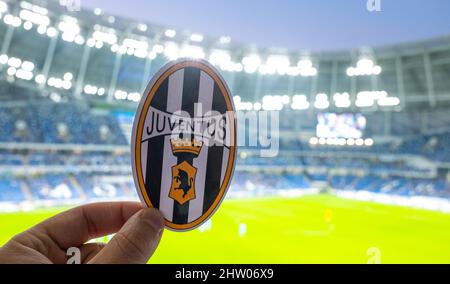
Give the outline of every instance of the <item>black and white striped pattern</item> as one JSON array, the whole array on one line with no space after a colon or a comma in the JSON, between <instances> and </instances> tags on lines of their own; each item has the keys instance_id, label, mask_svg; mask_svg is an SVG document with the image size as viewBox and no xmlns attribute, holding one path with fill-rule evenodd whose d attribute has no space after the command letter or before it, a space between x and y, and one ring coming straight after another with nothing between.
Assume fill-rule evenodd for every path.
<instances>
[{"instance_id":1,"label":"black and white striped pattern","mask_svg":"<svg viewBox=\"0 0 450 284\"><path fill-rule=\"evenodd\" d=\"M197 158L177 157L172 154L170 140L170 135L166 135L144 140L141 143L141 165L147 194L153 206L161 210L168 221L174 224L188 224L197 220L210 208L218 196L228 166L230 150L227 146L209 146L204 143L200 153ZM202 103L202 113L204 114L210 111L216 111L223 114L227 111L224 97L215 81L205 72L196 67L186 67L176 71L164 80L155 94L150 106L161 111L172 113L182 110L194 118L194 103ZM198 169L195 180L195 198L181 205L169 197L169 193L172 181L172 167L184 161L186 161ZM227 133L231 133L228 125ZM151 114L147 113L147 117Z\"/></svg>"}]
</instances>

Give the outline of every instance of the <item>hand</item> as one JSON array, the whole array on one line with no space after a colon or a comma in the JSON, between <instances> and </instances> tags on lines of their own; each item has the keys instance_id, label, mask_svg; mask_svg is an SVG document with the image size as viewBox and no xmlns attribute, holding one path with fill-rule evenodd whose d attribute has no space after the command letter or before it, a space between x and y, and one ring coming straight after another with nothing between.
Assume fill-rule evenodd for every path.
<instances>
[{"instance_id":1,"label":"hand","mask_svg":"<svg viewBox=\"0 0 450 284\"><path fill-rule=\"evenodd\" d=\"M112 202L110 203L97 203L81 206L67 211L57 215L14 237L0 249L0 263L66 263L68 258L66 254L68 248L75 247L80 249L81 263L146 263L154 252L158 245L164 229L164 219L158 210L150 208L143 208L140 203L128 202ZM94 243L85 243L89 240L113 233L117 233L108 244Z\"/></svg>"}]
</instances>

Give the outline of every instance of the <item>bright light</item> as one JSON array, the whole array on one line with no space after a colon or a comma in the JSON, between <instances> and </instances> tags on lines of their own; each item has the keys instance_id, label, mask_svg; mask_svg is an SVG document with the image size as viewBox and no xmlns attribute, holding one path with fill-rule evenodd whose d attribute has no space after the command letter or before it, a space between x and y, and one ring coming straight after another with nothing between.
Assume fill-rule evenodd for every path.
<instances>
[{"instance_id":1,"label":"bright light","mask_svg":"<svg viewBox=\"0 0 450 284\"><path fill-rule=\"evenodd\" d=\"M57 30L55 28L51 27L50 26L47 30L47 36L48 36L52 38L56 36L57 34Z\"/></svg>"},{"instance_id":2,"label":"bright light","mask_svg":"<svg viewBox=\"0 0 450 284\"><path fill-rule=\"evenodd\" d=\"M33 71L35 66L34 65L32 62L28 61L23 61L22 65L22 69L29 72Z\"/></svg>"},{"instance_id":3,"label":"bright light","mask_svg":"<svg viewBox=\"0 0 450 284\"><path fill-rule=\"evenodd\" d=\"M95 45L95 46L97 49L101 49L104 45L105 44L101 41L97 41Z\"/></svg>"},{"instance_id":4,"label":"bright light","mask_svg":"<svg viewBox=\"0 0 450 284\"><path fill-rule=\"evenodd\" d=\"M91 85L90 86L89 84L84 87L84 93L91 95L95 95L97 93L98 89L98 87Z\"/></svg>"},{"instance_id":5,"label":"bright light","mask_svg":"<svg viewBox=\"0 0 450 284\"><path fill-rule=\"evenodd\" d=\"M94 14L97 15L97 16L102 14L102 10L99 8L95 8L94 10Z\"/></svg>"},{"instance_id":6,"label":"bright light","mask_svg":"<svg viewBox=\"0 0 450 284\"><path fill-rule=\"evenodd\" d=\"M231 42L231 38L228 36L222 36L221 38L220 36L219 42L222 44L229 44Z\"/></svg>"},{"instance_id":7,"label":"bright light","mask_svg":"<svg viewBox=\"0 0 450 284\"><path fill-rule=\"evenodd\" d=\"M190 36L190 40L196 42L202 42L203 40L203 35L195 33Z\"/></svg>"},{"instance_id":8,"label":"bright light","mask_svg":"<svg viewBox=\"0 0 450 284\"><path fill-rule=\"evenodd\" d=\"M0 13L4 13L8 10L8 6L4 1L0 1Z\"/></svg>"},{"instance_id":9,"label":"bright light","mask_svg":"<svg viewBox=\"0 0 450 284\"><path fill-rule=\"evenodd\" d=\"M396 97L383 97L378 100L378 105L381 106L396 106L400 104L400 99Z\"/></svg>"},{"instance_id":10,"label":"bright light","mask_svg":"<svg viewBox=\"0 0 450 284\"><path fill-rule=\"evenodd\" d=\"M233 99L236 109L237 110L252 110L253 108L253 104L250 102L244 102L242 101L240 96L234 96Z\"/></svg>"},{"instance_id":11,"label":"bright light","mask_svg":"<svg viewBox=\"0 0 450 284\"><path fill-rule=\"evenodd\" d=\"M319 139L316 137L312 137L309 139L309 143L312 145L317 145L319 143Z\"/></svg>"},{"instance_id":12,"label":"bright light","mask_svg":"<svg viewBox=\"0 0 450 284\"><path fill-rule=\"evenodd\" d=\"M199 58L204 58L205 56L205 52L204 52L202 47L189 45L187 45L183 47L180 53L181 57L189 57L198 59Z\"/></svg>"},{"instance_id":13,"label":"bright light","mask_svg":"<svg viewBox=\"0 0 450 284\"><path fill-rule=\"evenodd\" d=\"M169 29L165 31L165 36L171 38L175 37L176 35L176 31L172 29Z\"/></svg>"},{"instance_id":14,"label":"bright light","mask_svg":"<svg viewBox=\"0 0 450 284\"><path fill-rule=\"evenodd\" d=\"M30 3L25 1L21 1L20 6L21 8L30 10L34 12L42 15L46 15L48 14L48 10L46 8L36 5Z\"/></svg>"},{"instance_id":15,"label":"bright light","mask_svg":"<svg viewBox=\"0 0 450 284\"><path fill-rule=\"evenodd\" d=\"M30 21L26 21L23 26L25 30L31 30L33 26L33 25Z\"/></svg>"},{"instance_id":16,"label":"bright light","mask_svg":"<svg viewBox=\"0 0 450 284\"><path fill-rule=\"evenodd\" d=\"M142 49L139 49L135 50L133 55L139 58L146 58L148 54L147 50Z\"/></svg>"},{"instance_id":17,"label":"bright light","mask_svg":"<svg viewBox=\"0 0 450 284\"><path fill-rule=\"evenodd\" d=\"M334 145L338 145L338 139L336 138L326 138L326 145L330 145L330 146Z\"/></svg>"},{"instance_id":18,"label":"bright light","mask_svg":"<svg viewBox=\"0 0 450 284\"><path fill-rule=\"evenodd\" d=\"M126 53L131 56L134 54L135 50L134 48L127 48L127 52Z\"/></svg>"},{"instance_id":19,"label":"bright light","mask_svg":"<svg viewBox=\"0 0 450 284\"><path fill-rule=\"evenodd\" d=\"M307 59L303 59L298 62L297 66L302 69L308 69L313 67L311 60Z\"/></svg>"},{"instance_id":20,"label":"bright light","mask_svg":"<svg viewBox=\"0 0 450 284\"><path fill-rule=\"evenodd\" d=\"M116 35L112 33L99 31L95 31L92 36L92 37L94 40L103 42L107 43L111 45L115 44L117 41L117 37Z\"/></svg>"},{"instance_id":21,"label":"bright light","mask_svg":"<svg viewBox=\"0 0 450 284\"><path fill-rule=\"evenodd\" d=\"M382 70L382 67L377 65L378 66L374 66L372 72L373 70L373 74L376 75L377 75L381 74Z\"/></svg>"},{"instance_id":22,"label":"bright light","mask_svg":"<svg viewBox=\"0 0 450 284\"><path fill-rule=\"evenodd\" d=\"M85 42L84 38L82 37L84 36L78 35L75 37L75 43L79 45L83 45Z\"/></svg>"},{"instance_id":23,"label":"bright light","mask_svg":"<svg viewBox=\"0 0 450 284\"><path fill-rule=\"evenodd\" d=\"M363 69L368 69L373 67L374 66L374 62L370 59L367 59L363 58L358 61L356 66L358 67L356 68Z\"/></svg>"},{"instance_id":24,"label":"bright light","mask_svg":"<svg viewBox=\"0 0 450 284\"><path fill-rule=\"evenodd\" d=\"M14 27L20 27L21 23L22 25L22 20L18 17L16 17L10 14L6 14L8 15L5 15L3 21L4 19L5 24L10 25Z\"/></svg>"},{"instance_id":25,"label":"bright light","mask_svg":"<svg viewBox=\"0 0 450 284\"><path fill-rule=\"evenodd\" d=\"M74 35L66 33L63 33L62 35L62 39L65 41L69 42L73 42L75 40Z\"/></svg>"},{"instance_id":26,"label":"bright light","mask_svg":"<svg viewBox=\"0 0 450 284\"><path fill-rule=\"evenodd\" d=\"M13 16L9 14L5 15L5 16L3 20L5 24L10 25L11 25L13 20L14 16Z\"/></svg>"},{"instance_id":27,"label":"bright light","mask_svg":"<svg viewBox=\"0 0 450 284\"><path fill-rule=\"evenodd\" d=\"M60 102L61 100L61 96L59 94L55 93L51 93L50 95L50 99L51 99L55 102Z\"/></svg>"},{"instance_id":28,"label":"bright light","mask_svg":"<svg viewBox=\"0 0 450 284\"><path fill-rule=\"evenodd\" d=\"M310 107L310 103L308 102L307 97L306 95L294 95L292 98L291 108L295 110L305 110L309 108Z\"/></svg>"},{"instance_id":29,"label":"bright light","mask_svg":"<svg viewBox=\"0 0 450 284\"><path fill-rule=\"evenodd\" d=\"M37 25L42 25L47 26L50 24L50 20L48 16L39 14L40 13L35 13L29 10L22 10L19 12L19 16L22 20L31 22Z\"/></svg>"},{"instance_id":30,"label":"bright light","mask_svg":"<svg viewBox=\"0 0 450 284\"><path fill-rule=\"evenodd\" d=\"M315 108L320 109L325 109L329 107L329 103L327 94L323 93L318 93L320 94L317 94L315 99L314 106Z\"/></svg>"},{"instance_id":31,"label":"bright light","mask_svg":"<svg viewBox=\"0 0 450 284\"><path fill-rule=\"evenodd\" d=\"M352 77L353 75L354 77L356 72L354 67L351 67L347 68L346 72L347 76Z\"/></svg>"},{"instance_id":32,"label":"bright light","mask_svg":"<svg viewBox=\"0 0 450 284\"><path fill-rule=\"evenodd\" d=\"M241 63L231 63L231 71L238 72L242 72L244 67L243 66Z\"/></svg>"},{"instance_id":33,"label":"bright light","mask_svg":"<svg viewBox=\"0 0 450 284\"><path fill-rule=\"evenodd\" d=\"M74 21L69 22L65 21L61 21L58 25L58 29L61 31L69 34L76 35L80 33L80 28L78 24Z\"/></svg>"},{"instance_id":34,"label":"bright light","mask_svg":"<svg viewBox=\"0 0 450 284\"><path fill-rule=\"evenodd\" d=\"M374 100L370 99L365 99L357 98L356 102L355 103L356 106L359 107L372 107L374 104Z\"/></svg>"},{"instance_id":35,"label":"bright light","mask_svg":"<svg viewBox=\"0 0 450 284\"><path fill-rule=\"evenodd\" d=\"M11 67L18 68L20 67L22 63L21 59L15 57L11 57L10 59L9 57L8 63Z\"/></svg>"},{"instance_id":36,"label":"bright light","mask_svg":"<svg viewBox=\"0 0 450 284\"><path fill-rule=\"evenodd\" d=\"M121 54L126 54L128 50L128 49L127 47L122 45L122 46L119 47L118 52Z\"/></svg>"},{"instance_id":37,"label":"bright light","mask_svg":"<svg viewBox=\"0 0 450 284\"><path fill-rule=\"evenodd\" d=\"M341 146L345 146L346 144L346 139L344 138L337 138L337 145Z\"/></svg>"},{"instance_id":38,"label":"bright light","mask_svg":"<svg viewBox=\"0 0 450 284\"><path fill-rule=\"evenodd\" d=\"M257 102L253 104L253 108L256 112L257 111L261 110L262 106L261 103Z\"/></svg>"},{"instance_id":39,"label":"bright light","mask_svg":"<svg viewBox=\"0 0 450 284\"><path fill-rule=\"evenodd\" d=\"M374 140L370 138L368 138L364 140L364 144L367 146L372 146L374 144Z\"/></svg>"},{"instance_id":40,"label":"bright light","mask_svg":"<svg viewBox=\"0 0 450 284\"><path fill-rule=\"evenodd\" d=\"M0 64L7 64L8 62L8 56L6 54L2 54L1 56L0 54Z\"/></svg>"},{"instance_id":41,"label":"bright light","mask_svg":"<svg viewBox=\"0 0 450 284\"><path fill-rule=\"evenodd\" d=\"M152 51L153 52L151 52L148 54L148 58L151 60L155 59L157 57L157 53L156 53Z\"/></svg>"},{"instance_id":42,"label":"bright light","mask_svg":"<svg viewBox=\"0 0 450 284\"><path fill-rule=\"evenodd\" d=\"M283 55L272 55L268 57L266 64L267 65L269 69L273 69L274 70L280 75L284 75L287 73L290 66L290 61L288 57Z\"/></svg>"},{"instance_id":43,"label":"bright light","mask_svg":"<svg viewBox=\"0 0 450 284\"><path fill-rule=\"evenodd\" d=\"M377 101L380 106L388 106L392 104L394 105L398 105L400 101L399 102L398 98L392 99L388 97L388 93L385 91L362 91L357 94L357 98L355 104L358 107L372 107Z\"/></svg>"},{"instance_id":44,"label":"bright light","mask_svg":"<svg viewBox=\"0 0 450 284\"><path fill-rule=\"evenodd\" d=\"M127 99L134 102L139 102L141 98L141 95L138 93L130 93L127 95Z\"/></svg>"},{"instance_id":45,"label":"bright light","mask_svg":"<svg viewBox=\"0 0 450 284\"><path fill-rule=\"evenodd\" d=\"M164 46L160 44L156 44L155 46L154 44L152 51L159 54L160 53L164 52Z\"/></svg>"},{"instance_id":46,"label":"bright light","mask_svg":"<svg viewBox=\"0 0 450 284\"><path fill-rule=\"evenodd\" d=\"M105 89L103 88L98 88L97 94L100 96L103 96L105 93Z\"/></svg>"},{"instance_id":47,"label":"bright light","mask_svg":"<svg viewBox=\"0 0 450 284\"><path fill-rule=\"evenodd\" d=\"M355 140L355 144L356 146L360 146L364 145L364 140L360 138L359 138Z\"/></svg>"},{"instance_id":48,"label":"bright light","mask_svg":"<svg viewBox=\"0 0 450 284\"><path fill-rule=\"evenodd\" d=\"M355 139L353 138L348 138L347 141L347 145L351 146L355 145Z\"/></svg>"},{"instance_id":49,"label":"bright light","mask_svg":"<svg viewBox=\"0 0 450 284\"><path fill-rule=\"evenodd\" d=\"M335 93L333 97L334 102L336 107L341 108L347 108L351 106L350 95L346 92L342 93Z\"/></svg>"},{"instance_id":50,"label":"bright light","mask_svg":"<svg viewBox=\"0 0 450 284\"><path fill-rule=\"evenodd\" d=\"M46 80L45 76L41 74L40 74L36 76L35 79L36 83L42 85L40 84L44 84Z\"/></svg>"},{"instance_id":51,"label":"bright light","mask_svg":"<svg viewBox=\"0 0 450 284\"><path fill-rule=\"evenodd\" d=\"M139 58L143 58L147 57L148 53L148 46L149 48L148 42L144 41L141 41L129 38L125 38L120 48L115 44L112 45L111 49L114 53L115 52L119 51L122 55L126 53L131 56L133 55Z\"/></svg>"},{"instance_id":52,"label":"bright light","mask_svg":"<svg viewBox=\"0 0 450 284\"><path fill-rule=\"evenodd\" d=\"M261 64L261 60L259 56L257 55L251 55L247 56L242 59L242 63L244 66L244 71L248 73L252 73L256 72L258 68Z\"/></svg>"},{"instance_id":53,"label":"bright light","mask_svg":"<svg viewBox=\"0 0 450 284\"><path fill-rule=\"evenodd\" d=\"M377 75L381 74L382 70L383 69L379 66L374 64L373 60L366 58L361 58L357 63L355 67L351 67L347 68L346 72L348 76L352 77L353 76L362 76Z\"/></svg>"},{"instance_id":54,"label":"bright light","mask_svg":"<svg viewBox=\"0 0 450 284\"><path fill-rule=\"evenodd\" d=\"M63 77L65 81L71 81L73 78L73 74L69 72L65 73Z\"/></svg>"},{"instance_id":55,"label":"bright light","mask_svg":"<svg viewBox=\"0 0 450 284\"><path fill-rule=\"evenodd\" d=\"M14 67L9 67L7 71L7 74L10 76L14 76L16 73L17 69Z\"/></svg>"},{"instance_id":56,"label":"bright light","mask_svg":"<svg viewBox=\"0 0 450 284\"><path fill-rule=\"evenodd\" d=\"M209 59L210 63L214 65L219 66L223 69L229 69L225 67L231 66L230 65L231 61L231 57L229 53L227 51L223 50L216 50L212 51L209 57Z\"/></svg>"},{"instance_id":57,"label":"bright light","mask_svg":"<svg viewBox=\"0 0 450 284\"><path fill-rule=\"evenodd\" d=\"M72 83L69 81L64 81L63 84L63 88L66 90L68 90L72 88Z\"/></svg>"},{"instance_id":58,"label":"bright light","mask_svg":"<svg viewBox=\"0 0 450 284\"><path fill-rule=\"evenodd\" d=\"M239 102L241 103L235 104L237 110L244 110L249 111L253 109L253 104L250 102Z\"/></svg>"},{"instance_id":59,"label":"bright light","mask_svg":"<svg viewBox=\"0 0 450 284\"><path fill-rule=\"evenodd\" d=\"M84 43L84 37L79 34L80 32L80 28L77 23L77 20L72 18L67 18L67 21L63 21L59 22L58 27L59 30L63 33L61 38L65 41L70 42L74 42L79 45L85 44Z\"/></svg>"},{"instance_id":60,"label":"bright light","mask_svg":"<svg viewBox=\"0 0 450 284\"><path fill-rule=\"evenodd\" d=\"M119 50L119 45L115 44L114 43L111 47L111 51L114 53L118 52Z\"/></svg>"},{"instance_id":61,"label":"bright light","mask_svg":"<svg viewBox=\"0 0 450 284\"><path fill-rule=\"evenodd\" d=\"M127 47L130 47L136 49L143 49L147 50L148 48L148 43L145 41L141 41L129 38L125 38L127 39L124 39L122 44Z\"/></svg>"},{"instance_id":62,"label":"bright light","mask_svg":"<svg viewBox=\"0 0 450 284\"><path fill-rule=\"evenodd\" d=\"M119 100L123 100L126 99L128 94L127 93L127 92L120 90L116 90L114 94L115 99Z\"/></svg>"},{"instance_id":63,"label":"bright light","mask_svg":"<svg viewBox=\"0 0 450 284\"><path fill-rule=\"evenodd\" d=\"M179 49L178 45L172 42L167 42L164 49L164 54L168 59L173 60L177 59L179 56Z\"/></svg>"},{"instance_id":64,"label":"bright light","mask_svg":"<svg viewBox=\"0 0 450 284\"><path fill-rule=\"evenodd\" d=\"M22 69L18 69L16 73L16 77L20 79L29 81L30 80L33 78L33 73Z\"/></svg>"},{"instance_id":65,"label":"bright light","mask_svg":"<svg viewBox=\"0 0 450 284\"><path fill-rule=\"evenodd\" d=\"M317 74L318 73L316 68L314 67L313 66L312 61L308 59L301 59L297 64L298 69L299 67L299 72L301 76L305 77L312 76L316 76Z\"/></svg>"},{"instance_id":66,"label":"bright light","mask_svg":"<svg viewBox=\"0 0 450 284\"><path fill-rule=\"evenodd\" d=\"M139 23L138 28L141 32L146 32L148 28L149 27L145 24L140 24Z\"/></svg>"},{"instance_id":67,"label":"bright light","mask_svg":"<svg viewBox=\"0 0 450 284\"><path fill-rule=\"evenodd\" d=\"M89 38L87 42L87 45L90 47L94 47L96 43L96 42L93 38Z\"/></svg>"},{"instance_id":68,"label":"bright light","mask_svg":"<svg viewBox=\"0 0 450 284\"><path fill-rule=\"evenodd\" d=\"M258 69L261 74L266 75L272 75L276 73L276 69L272 66L266 64L262 64ZM251 73L253 72L248 72Z\"/></svg>"},{"instance_id":69,"label":"bright light","mask_svg":"<svg viewBox=\"0 0 450 284\"><path fill-rule=\"evenodd\" d=\"M67 90L71 89L73 85L71 81L73 77L72 73L68 72L66 72L62 78L51 77L47 80L47 84L51 87L57 88L59 89L63 88L63 89ZM86 85L84 89L85 93L91 93L92 91L93 86L87 85ZM35 79L38 84L42 81L46 78L42 75L38 75Z\"/></svg>"},{"instance_id":70,"label":"bright light","mask_svg":"<svg viewBox=\"0 0 450 284\"><path fill-rule=\"evenodd\" d=\"M38 30L37 28L38 33L42 35L46 33L47 29L47 27L42 25L38 26Z\"/></svg>"},{"instance_id":71,"label":"bright light","mask_svg":"<svg viewBox=\"0 0 450 284\"><path fill-rule=\"evenodd\" d=\"M265 110L282 110L284 106L282 96L274 96L266 95L268 96L264 96L262 100L262 109Z\"/></svg>"}]
</instances>

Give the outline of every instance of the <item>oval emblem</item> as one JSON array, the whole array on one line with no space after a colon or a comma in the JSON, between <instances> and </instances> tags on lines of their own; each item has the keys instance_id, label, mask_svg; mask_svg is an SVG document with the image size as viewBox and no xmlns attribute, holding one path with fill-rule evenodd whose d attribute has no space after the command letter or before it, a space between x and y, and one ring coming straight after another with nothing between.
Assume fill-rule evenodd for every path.
<instances>
[{"instance_id":1,"label":"oval emblem","mask_svg":"<svg viewBox=\"0 0 450 284\"><path fill-rule=\"evenodd\" d=\"M132 134L132 158L133 176L140 198L147 206L159 209L164 215L167 228L176 231L184 231L196 228L210 218L217 209L225 196L233 174L237 150L235 110L230 92L224 80L213 66L204 60L179 59L164 66L151 80L141 100L134 120Z\"/></svg>"}]
</instances>

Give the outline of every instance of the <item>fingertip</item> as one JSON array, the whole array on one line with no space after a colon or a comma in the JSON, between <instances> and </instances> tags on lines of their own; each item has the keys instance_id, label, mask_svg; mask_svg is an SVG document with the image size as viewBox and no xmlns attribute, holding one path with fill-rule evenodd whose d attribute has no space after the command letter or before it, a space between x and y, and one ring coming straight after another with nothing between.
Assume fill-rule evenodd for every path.
<instances>
[{"instance_id":1,"label":"fingertip","mask_svg":"<svg viewBox=\"0 0 450 284\"><path fill-rule=\"evenodd\" d=\"M143 208L140 212L140 218L141 218L146 221L150 222L151 226L157 231L161 231L164 228L165 224L165 220L163 214L158 210L154 208Z\"/></svg>"},{"instance_id":2,"label":"fingertip","mask_svg":"<svg viewBox=\"0 0 450 284\"><path fill-rule=\"evenodd\" d=\"M125 220L127 220L132 216L144 208L144 206L139 202L122 202L122 207L123 213Z\"/></svg>"}]
</instances>

